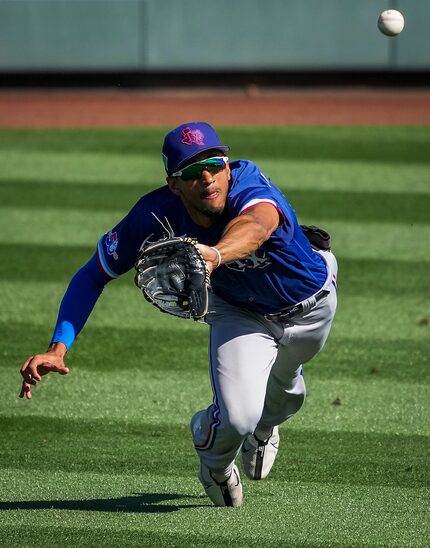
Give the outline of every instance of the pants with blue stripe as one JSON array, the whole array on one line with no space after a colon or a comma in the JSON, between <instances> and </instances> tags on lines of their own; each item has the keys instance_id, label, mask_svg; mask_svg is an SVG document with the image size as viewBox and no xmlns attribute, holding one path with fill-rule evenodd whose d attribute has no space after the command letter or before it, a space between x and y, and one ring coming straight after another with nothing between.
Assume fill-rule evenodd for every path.
<instances>
[{"instance_id":1,"label":"pants with blue stripe","mask_svg":"<svg viewBox=\"0 0 430 548\"><path fill-rule=\"evenodd\" d=\"M326 342L336 310L337 299L335 284L331 281L337 276L337 264L332 252L323 252L330 271L325 287L330 290L329 295L317 303L311 311L298 315L285 324L268 320L262 315L233 306L212 294L210 308L206 320L210 327L209 353L211 382L214 396L213 403L207 408L195 414L191 423L192 433L195 446L202 463L217 474L228 476L244 439L256 430L270 432L273 427L281 424L297 412L305 401L306 389L301 367L318 353Z\"/></svg>"}]
</instances>

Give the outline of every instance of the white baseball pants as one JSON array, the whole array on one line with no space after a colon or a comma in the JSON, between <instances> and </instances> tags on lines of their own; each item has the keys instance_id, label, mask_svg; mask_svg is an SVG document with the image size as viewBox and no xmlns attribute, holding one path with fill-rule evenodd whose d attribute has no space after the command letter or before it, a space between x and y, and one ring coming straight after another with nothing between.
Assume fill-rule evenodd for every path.
<instances>
[{"instance_id":1,"label":"white baseball pants","mask_svg":"<svg viewBox=\"0 0 430 548\"><path fill-rule=\"evenodd\" d=\"M304 403L306 392L305 383L302 374L302 366L321 350L328 336L335 313L337 300L335 281L337 274L337 263L333 253L320 252L326 261L329 273L324 288L330 291L327 297L318 302L309 312L299 314L284 324L267 320L263 315L232 306L215 295L211 295L211 303L206 321L210 326L209 349L210 371L214 400L208 408L195 414L191 422L193 441L202 463L217 474L228 476L244 439L256 430L270 434L272 428L280 424L296 413Z\"/></svg>"}]
</instances>

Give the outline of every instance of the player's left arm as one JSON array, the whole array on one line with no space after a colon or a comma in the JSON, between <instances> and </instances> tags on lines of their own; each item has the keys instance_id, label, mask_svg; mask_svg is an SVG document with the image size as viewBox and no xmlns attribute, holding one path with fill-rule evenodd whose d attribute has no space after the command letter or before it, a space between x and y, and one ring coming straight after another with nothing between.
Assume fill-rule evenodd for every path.
<instances>
[{"instance_id":1,"label":"player's left arm","mask_svg":"<svg viewBox=\"0 0 430 548\"><path fill-rule=\"evenodd\" d=\"M215 246L221 254L221 264L227 263L247 256L257 250L271 235L278 227L283 222L283 218L279 212L273 204L261 201L240 215L231 220L227 225L220 240ZM198 244L200 249L211 270L219 265L219 256L213 248L202 244Z\"/></svg>"}]
</instances>

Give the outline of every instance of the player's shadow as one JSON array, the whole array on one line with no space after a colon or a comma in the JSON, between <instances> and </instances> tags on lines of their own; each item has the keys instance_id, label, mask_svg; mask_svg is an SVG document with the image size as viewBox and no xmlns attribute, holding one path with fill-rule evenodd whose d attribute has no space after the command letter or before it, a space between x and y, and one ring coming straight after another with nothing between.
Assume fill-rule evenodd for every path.
<instances>
[{"instance_id":1,"label":"player's shadow","mask_svg":"<svg viewBox=\"0 0 430 548\"><path fill-rule=\"evenodd\" d=\"M206 506L202 504L169 504L166 502L181 499L202 499L206 498L202 496L195 496L167 493L136 493L130 496L108 499L72 500L44 500L22 501L0 501L0 511L5 510L27 510L52 509L105 512L146 513L165 513L177 511L181 509L198 508Z\"/></svg>"}]
</instances>

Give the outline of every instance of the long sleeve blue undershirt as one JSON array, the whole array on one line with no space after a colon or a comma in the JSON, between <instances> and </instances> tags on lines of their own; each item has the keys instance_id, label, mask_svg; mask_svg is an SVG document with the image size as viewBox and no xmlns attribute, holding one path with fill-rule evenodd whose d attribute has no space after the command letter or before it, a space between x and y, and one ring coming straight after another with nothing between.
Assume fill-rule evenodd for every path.
<instances>
[{"instance_id":1,"label":"long sleeve blue undershirt","mask_svg":"<svg viewBox=\"0 0 430 548\"><path fill-rule=\"evenodd\" d=\"M64 343L69 350L75 339L85 324L106 284L110 280L102 271L98 263L97 255L94 255L73 277L63 298L60 307L58 317L51 343L58 342Z\"/></svg>"}]
</instances>

